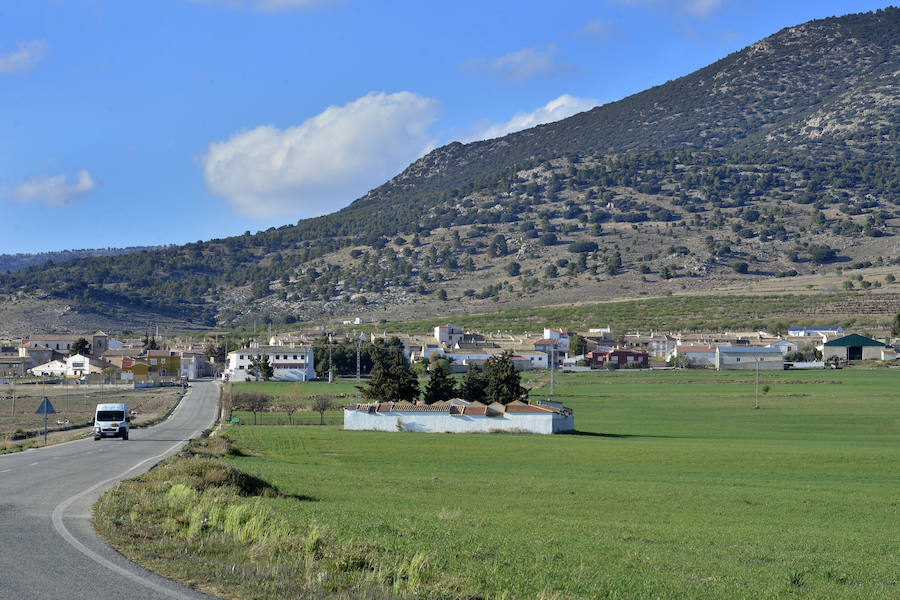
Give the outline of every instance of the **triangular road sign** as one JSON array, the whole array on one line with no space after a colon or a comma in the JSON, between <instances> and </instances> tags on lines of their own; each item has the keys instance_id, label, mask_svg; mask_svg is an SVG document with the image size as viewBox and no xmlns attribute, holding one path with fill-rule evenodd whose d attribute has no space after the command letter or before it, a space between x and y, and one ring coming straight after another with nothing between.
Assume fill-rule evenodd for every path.
<instances>
[{"instance_id":1,"label":"triangular road sign","mask_svg":"<svg viewBox=\"0 0 900 600\"><path fill-rule=\"evenodd\" d=\"M40 406L37 410L35 414L45 414L43 415L52 414L57 414L54 408L47 397L44 397L42 402Z\"/></svg>"}]
</instances>

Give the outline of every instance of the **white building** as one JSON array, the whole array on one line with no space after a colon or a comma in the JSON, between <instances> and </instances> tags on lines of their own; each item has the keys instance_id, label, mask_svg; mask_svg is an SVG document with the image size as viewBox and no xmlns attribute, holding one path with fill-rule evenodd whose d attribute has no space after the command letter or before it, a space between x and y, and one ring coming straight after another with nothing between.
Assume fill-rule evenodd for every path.
<instances>
[{"instance_id":1,"label":"white building","mask_svg":"<svg viewBox=\"0 0 900 600\"><path fill-rule=\"evenodd\" d=\"M200 375L202 370L203 354L195 352L182 351L181 353L180 368L180 377L190 380L197 379Z\"/></svg>"},{"instance_id":2,"label":"white building","mask_svg":"<svg viewBox=\"0 0 900 600\"><path fill-rule=\"evenodd\" d=\"M66 376L68 377L79 378L96 371L96 368L92 371L90 358L80 354L77 354L66 359Z\"/></svg>"},{"instance_id":3,"label":"white building","mask_svg":"<svg viewBox=\"0 0 900 600\"><path fill-rule=\"evenodd\" d=\"M518 401L505 405L496 403L489 406L476 402L456 399L431 405L417 405L407 402L393 402L362 404L344 410L344 430L403 431L440 433L509 432L548 434L574 430L574 417L572 411L557 403L526 404Z\"/></svg>"},{"instance_id":4,"label":"white building","mask_svg":"<svg viewBox=\"0 0 900 600\"><path fill-rule=\"evenodd\" d=\"M570 339L566 328L558 329L544 328L543 333L543 338L546 340L551 340L555 342L556 350L563 353L567 352L569 348Z\"/></svg>"},{"instance_id":5,"label":"white building","mask_svg":"<svg viewBox=\"0 0 900 600\"><path fill-rule=\"evenodd\" d=\"M253 343L250 348L243 348L229 353L225 373L228 379L235 382L249 381L256 379L252 366L252 360L256 357L262 355L268 356L268 360L274 371L272 379L278 381L305 381L315 379L314 360L313 352L311 346L261 346Z\"/></svg>"},{"instance_id":6,"label":"white building","mask_svg":"<svg viewBox=\"0 0 900 600\"><path fill-rule=\"evenodd\" d=\"M65 362L57 360L55 360L36 366L28 370L34 375L37 376L62 377L66 375L67 366Z\"/></svg>"},{"instance_id":7,"label":"white building","mask_svg":"<svg viewBox=\"0 0 900 600\"><path fill-rule=\"evenodd\" d=\"M771 344L767 347L773 348L777 348L781 351L783 356L790 352L796 352L799 348L798 344L795 343L788 340L781 340Z\"/></svg>"},{"instance_id":8,"label":"white building","mask_svg":"<svg viewBox=\"0 0 900 600\"><path fill-rule=\"evenodd\" d=\"M445 324L447 325L436 326L434 329L434 338L441 344L447 347L450 347L463 340L464 332L462 328L451 324Z\"/></svg>"},{"instance_id":9,"label":"white building","mask_svg":"<svg viewBox=\"0 0 900 600\"><path fill-rule=\"evenodd\" d=\"M716 350L715 366L717 370L728 369L757 369L757 365L760 370L782 370L784 366L783 356L780 349L755 346L718 346Z\"/></svg>"},{"instance_id":10,"label":"white building","mask_svg":"<svg viewBox=\"0 0 900 600\"><path fill-rule=\"evenodd\" d=\"M840 336L844 334L844 329L840 326L825 326L821 327L793 327L789 329L788 336L793 337L816 337L827 336L829 337Z\"/></svg>"}]
</instances>

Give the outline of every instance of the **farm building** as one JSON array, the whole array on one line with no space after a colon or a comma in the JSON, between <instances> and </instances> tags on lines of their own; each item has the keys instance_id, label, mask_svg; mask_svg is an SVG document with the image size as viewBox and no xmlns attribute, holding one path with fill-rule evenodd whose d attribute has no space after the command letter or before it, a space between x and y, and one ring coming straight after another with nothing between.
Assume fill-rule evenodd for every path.
<instances>
[{"instance_id":1,"label":"farm building","mask_svg":"<svg viewBox=\"0 0 900 600\"><path fill-rule=\"evenodd\" d=\"M572 411L558 403L545 402L535 405L516 401L506 405L496 403L489 405L457 399L428 405L405 402L389 402L366 404L359 404L354 407L344 409L344 430L358 430L466 433L513 432L547 434L574 430L574 419Z\"/></svg>"},{"instance_id":2,"label":"farm building","mask_svg":"<svg viewBox=\"0 0 900 600\"><path fill-rule=\"evenodd\" d=\"M886 344L858 334L851 334L825 343L821 346L824 359L829 359L835 356L842 360L860 360L869 359L882 360L882 351Z\"/></svg>"},{"instance_id":3,"label":"farm building","mask_svg":"<svg viewBox=\"0 0 900 600\"><path fill-rule=\"evenodd\" d=\"M755 346L719 346L716 350L715 366L717 370L729 369L756 369L758 364L759 370L780 370L784 368L783 356L780 349Z\"/></svg>"}]
</instances>

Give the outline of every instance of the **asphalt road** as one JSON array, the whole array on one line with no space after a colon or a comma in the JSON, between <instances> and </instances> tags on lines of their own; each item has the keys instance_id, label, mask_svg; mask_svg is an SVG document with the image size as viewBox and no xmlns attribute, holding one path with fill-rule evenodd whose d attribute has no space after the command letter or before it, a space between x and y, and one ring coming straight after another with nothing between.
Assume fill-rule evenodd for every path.
<instances>
[{"instance_id":1,"label":"asphalt road","mask_svg":"<svg viewBox=\"0 0 900 600\"><path fill-rule=\"evenodd\" d=\"M211 382L193 382L191 389L168 420L154 427L130 431L128 441L112 438L95 441L91 438L8 455L0 456L0 600L68 600L106 598L122 598L140 600L212 598L145 570L127 560L104 542L91 528L91 506L103 492L118 481L144 472L212 424L217 414L218 385Z\"/></svg>"}]
</instances>

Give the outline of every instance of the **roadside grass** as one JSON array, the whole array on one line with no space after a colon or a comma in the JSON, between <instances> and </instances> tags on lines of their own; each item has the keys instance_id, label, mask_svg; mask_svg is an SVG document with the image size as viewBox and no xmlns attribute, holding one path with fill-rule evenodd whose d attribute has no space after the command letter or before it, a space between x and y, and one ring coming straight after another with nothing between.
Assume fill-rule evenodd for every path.
<instances>
[{"instance_id":1,"label":"roadside grass","mask_svg":"<svg viewBox=\"0 0 900 600\"><path fill-rule=\"evenodd\" d=\"M578 434L557 436L346 432L337 427L231 427L212 452L227 464L268 483L278 494L235 496L218 504L244 503L283 539L270 532L268 547L257 539L238 544L217 529L199 529L196 537L147 531L120 516L156 514L141 486L156 481L158 502L171 502L179 461L118 487L98 504L95 520L104 535L119 535L122 552L164 573L241 598L276 598L324 593L360 597L365 593L438 598L883 598L900 596L896 531L900 506L900 420L898 416L899 370L760 372L761 410L754 410L755 373L685 371L558 374L555 398L574 408ZM175 532L192 530L185 514L167 503L158 515ZM222 493L219 488L185 494L184 505L205 506L204 495ZM550 388L538 377L531 398L546 398Z\"/></svg>"}]
</instances>

